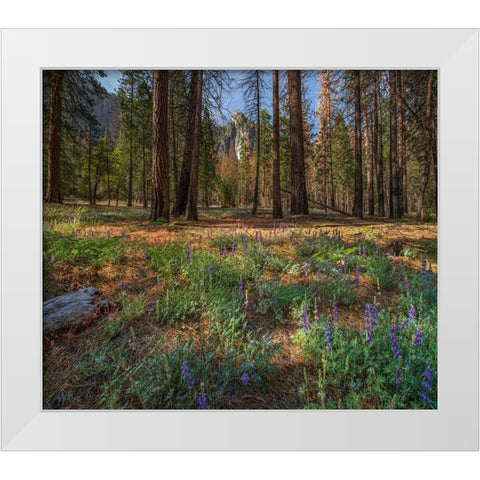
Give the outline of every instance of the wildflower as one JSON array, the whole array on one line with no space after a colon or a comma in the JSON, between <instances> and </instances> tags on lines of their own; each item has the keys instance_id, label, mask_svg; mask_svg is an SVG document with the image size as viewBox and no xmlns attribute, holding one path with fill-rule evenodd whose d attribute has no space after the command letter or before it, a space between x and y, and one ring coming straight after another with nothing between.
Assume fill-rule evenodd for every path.
<instances>
[{"instance_id":1,"label":"wildflower","mask_svg":"<svg viewBox=\"0 0 480 480\"><path fill-rule=\"evenodd\" d=\"M400 356L400 352L398 338L398 333L399 327L397 326L391 325L390 328L390 333L389 337L391 341L390 347L391 347L393 353L393 357L396 361Z\"/></svg>"},{"instance_id":2,"label":"wildflower","mask_svg":"<svg viewBox=\"0 0 480 480\"><path fill-rule=\"evenodd\" d=\"M408 292L410 291L410 286L408 282L406 280L404 286L404 287L407 293Z\"/></svg>"},{"instance_id":3,"label":"wildflower","mask_svg":"<svg viewBox=\"0 0 480 480\"><path fill-rule=\"evenodd\" d=\"M271 334L267 334L264 339L265 343L269 343L271 341L272 337L272 335Z\"/></svg>"},{"instance_id":4,"label":"wildflower","mask_svg":"<svg viewBox=\"0 0 480 480\"><path fill-rule=\"evenodd\" d=\"M305 331L309 330L310 326L309 321L307 309L307 308L306 304L303 309L302 315L302 319L303 331Z\"/></svg>"},{"instance_id":5,"label":"wildflower","mask_svg":"<svg viewBox=\"0 0 480 480\"><path fill-rule=\"evenodd\" d=\"M185 253L185 259L186 263L189 263L190 259L191 250L190 246L188 246Z\"/></svg>"},{"instance_id":6,"label":"wildflower","mask_svg":"<svg viewBox=\"0 0 480 480\"><path fill-rule=\"evenodd\" d=\"M203 268L201 268L200 273L203 275L205 273L205 269Z\"/></svg>"},{"instance_id":7,"label":"wildflower","mask_svg":"<svg viewBox=\"0 0 480 480\"><path fill-rule=\"evenodd\" d=\"M246 386L248 385L250 378L247 372L243 372L240 378L243 385Z\"/></svg>"},{"instance_id":8,"label":"wildflower","mask_svg":"<svg viewBox=\"0 0 480 480\"><path fill-rule=\"evenodd\" d=\"M233 243L231 249L231 255L233 256L235 252L235 243Z\"/></svg>"},{"instance_id":9,"label":"wildflower","mask_svg":"<svg viewBox=\"0 0 480 480\"><path fill-rule=\"evenodd\" d=\"M279 300L278 299L274 299L274 300L273 304L275 308L278 307L279 303Z\"/></svg>"},{"instance_id":10,"label":"wildflower","mask_svg":"<svg viewBox=\"0 0 480 480\"><path fill-rule=\"evenodd\" d=\"M50 259L50 263L54 263L55 261L55 257L52 255Z\"/></svg>"},{"instance_id":11,"label":"wildflower","mask_svg":"<svg viewBox=\"0 0 480 480\"><path fill-rule=\"evenodd\" d=\"M344 260L344 268L345 272L347 271L349 262L349 258L348 255L345 255Z\"/></svg>"},{"instance_id":12,"label":"wildflower","mask_svg":"<svg viewBox=\"0 0 480 480\"><path fill-rule=\"evenodd\" d=\"M209 268L209 273L211 277L213 275L213 271L214 269L212 265L210 265Z\"/></svg>"},{"instance_id":13,"label":"wildflower","mask_svg":"<svg viewBox=\"0 0 480 480\"><path fill-rule=\"evenodd\" d=\"M401 376L402 371L400 366L398 366L395 379L393 383L396 388L399 389L401 386L402 385Z\"/></svg>"},{"instance_id":14,"label":"wildflower","mask_svg":"<svg viewBox=\"0 0 480 480\"><path fill-rule=\"evenodd\" d=\"M146 249L142 249L141 251L142 255L142 257L144 260L148 258L147 254L145 250Z\"/></svg>"},{"instance_id":15,"label":"wildflower","mask_svg":"<svg viewBox=\"0 0 480 480\"><path fill-rule=\"evenodd\" d=\"M322 269L321 265L318 265L317 270L318 281L319 280L321 280L322 273Z\"/></svg>"},{"instance_id":16,"label":"wildflower","mask_svg":"<svg viewBox=\"0 0 480 480\"><path fill-rule=\"evenodd\" d=\"M333 277L333 270L331 260L329 257L328 264L329 276L332 277Z\"/></svg>"},{"instance_id":17,"label":"wildflower","mask_svg":"<svg viewBox=\"0 0 480 480\"><path fill-rule=\"evenodd\" d=\"M419 395L425 403L431 403L431 399L429 398L428 394L424 393L425 392L420 392Z\"/></svg>"},{"instance_id":18,"label":"wildflower","mask_svg":"<svg viewBox=\"0 0 480 480\"><path fill-rule=\"evenodd\" d=\"M367 340L369 343L372 339L372 335L373 329L378 325L377 316L377 309L372 305L366 303L365 309L365 313L366 317L364 317L365 325L365 329L367 336Z\"/></svg>"},{"instance_id":19,"label":"wildflower","mask_svg":"<svg viewBox=\"0 0 480 480\"><path fill-rule=\"evenodd\" d=\"M367 247L365 243L363 246L362 253L364 256L367 254Z\"/></svg>"},{"instance_id":20,"label":"wildflower","mask_svg":"<svg viewBox=\"0 0 480 480\"><path fill-rule=\"evenodd\" d=\"M422 381L421 384L422 387L429 391L432 391L432 387L431 386L428 382L424 381Z\"/></svg>"},{"instance_id":21,"label":"wildflower","mask_svg":"<svg viewBox=\"0 0 480 480\"><path fill-rule=\"evenodd\" d=\"M220 255L223 260L225 260L227 256L227 251L225 246L224 248L220 250Z\"/></svg>"},{"instance_id":22,"label":"wildflower","mask_svg":"<svg viewBox=\"0 0 480 480\"><path fill-rule=\"evenodd\" d=\"M430 382L432 381L432 372L430 368L428 366L427 368L422 374L426 379L429 383Z\"/></svg>"},{"instance_id":23,"label":"wildflower","mask_svg":"<svg viewBox=\"0 0 480 480\"><path fill-rule=\"evenodd\" d=\"M358 287L360 279L359 276L359 266L357 263L355 277L355 282Z\"/></svg>"},{"instance_id":24,"label":"wildflower","mask_svg":"<svg viewBox=\"0 0 480 480\"><path fill-rule=\"evenodd\" d=\"M415 307L412 305L411 304L409 311L409 315L407 323L408 327L409 326L415 318L415 312L416 314Z\"/></svg>"},{"instance_id":25,"label":"wildflower","mask_svg":"<svg viewBox=\"0 0 480 480\"><path fill-rule=\"evenodd\" d=\"M207 409L207 396L204 392L203 394L199 393L197 396L197 401L198 409Z\"/></svg>"},{"instance_id":26,"label":"wildflower","mask_svg":"<svg viewBox=\"0 0 480 480\"><path fill-rule=\"evenodd\" d=\"M106 238L109 239L110 239L110 231L107 231L106 234Z\"/></svg>"},{"instance_id":27,"label":"wildflower","mask_svg":"<svg viewBox=\"0 0 480 480\"><path fill-rule=\"evenodd\" d=\"M120 289L124 289L125 287L125 285L123 281L122 280L119 284L118 288Z\"/></svg>"},{"instance_id":28,"label":"wildflower","mask_svg":"<svg viewBox=\"0 0 480 480\"><path fill-rule=\"evenodd\" d=\"M238 293L239 297L243 298L244 296L244 284L242 280L240 280L239 283Z\"/></svg>"},{"instance_id":29,"label":"wildflower","mask_svg":"<svg viewBox=\"0 0 480 480\"><path fill-rule=\"evenodd\" d=\"M195 381L192 377L189 372L189 368L187 363L185 359L182 364L181 370L181 374L182 378L187 383L187 387L190 391L192 389Z\"/></svg>"},{"instance_id":30,"label":"wildflower","mask_svg":"<svg viewBox=\"0 0 480 480\"><path fill-rule=\"evenodd\" d=\"M331 327L329 323L327 322L326 321L325 328L325 335L326 351L327 353L331 351L332 346L331 341Z\"/></svg>"},{"instance_id":31,"label":"wildflower","mask_svg":"<svg viewBox=\"0 0 480 480\"><path fill-rule=\"evenodd\" d=\"M334 323L338 323L338 304L336 300L333 300L333 319Z\"/></svg>"},{"instance_id":32,"label":"wildflower","mask_svg":"<svg viewBox=\"0 0 480 480\"><path fill-rule=\"evenodd\" d=\"M314 320L317 321L319 320L318 310L318 306L316 298L314 301Z\"/></svg>"},{"instance_id":33,"label":"wildflower","mask_svg":"<svg viewBox=\"0 0 480 480\"><path fill-rule=\"evenodd\" d=\"M420 346L422 342L423 336L423 332L419 329L417 329L414 341L414 345L416 346Z\"/></svg>"},{"instance_id":34,"label":"wildflower","mask_svg":"<svg viewBox=\"0 0 480 480\"><path fill-rule=\"evenodd\" d=\"M343 276L343 268L342 264L339 264L338 267L338 279L340 279L341 280Z\"/></svg>"}]
</instances>

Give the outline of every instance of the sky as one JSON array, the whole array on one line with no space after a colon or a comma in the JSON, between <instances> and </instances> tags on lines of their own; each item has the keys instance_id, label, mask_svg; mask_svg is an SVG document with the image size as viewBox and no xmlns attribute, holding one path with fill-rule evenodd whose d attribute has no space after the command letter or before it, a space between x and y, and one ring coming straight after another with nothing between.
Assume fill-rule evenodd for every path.
<instances>
[{"instance_id":1,"label":"sky","mask_svg":"<svg viewBox=\"0 0 480 480\"><path fill-rule=\"evenodd\" d=\"M224 95L222 104L225 116L228 120L234 111L238 109L245 113L247 109L244 100L242 91L237 85L244 71L234 70L229 71L232 81L231 90ZM318 87L316 73L307 77L302 84L307 99L310 103L310 109L315 111L317 100ZM99 79L103 86L111 93L115 93L121 76L121 71L117 70L104 70L106 77ZM272 115L271 82L271 71L265 71L264 78L266 86L266 90L262 99L262 107L265 107ZM310 119L316 129L317 122L310 111ZM283 83L281 77L280 82L280 88L282 88Z\"/></svg>"}]
</instances>

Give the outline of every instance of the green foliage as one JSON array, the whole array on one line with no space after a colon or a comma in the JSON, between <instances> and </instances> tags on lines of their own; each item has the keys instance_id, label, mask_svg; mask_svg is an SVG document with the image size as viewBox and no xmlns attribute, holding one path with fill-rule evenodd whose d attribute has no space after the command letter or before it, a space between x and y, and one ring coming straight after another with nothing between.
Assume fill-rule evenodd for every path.
<instances>
[{"instance_id":1,"label":"green foliage","mask_svg":"<svg viewBox=\"0 0 480 480\"><path fill-rule=\"evenodd\" d=\"M69 261L76 264L99 267L107 263L119 263L123 259L125 252L125 245L120 238L116 237L109 238L95 237L77 237L59 234L53 231L44 230L43 241L44 258L48 261Z\"/></svg>"}]
</instances>

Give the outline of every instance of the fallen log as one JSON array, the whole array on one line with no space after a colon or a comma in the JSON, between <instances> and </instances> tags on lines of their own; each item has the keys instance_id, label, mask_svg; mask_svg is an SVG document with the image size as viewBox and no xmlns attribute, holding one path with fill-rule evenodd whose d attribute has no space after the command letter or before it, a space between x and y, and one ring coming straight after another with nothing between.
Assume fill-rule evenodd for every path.
<instances>
[{"instance_id":1,"label":"fallen log","mask_svg":"<svg viewBox=\"0 0 480 480\"><path fill-rule=\"evenodd\" d=\"M97 298L102 292L93 287L88 287L75 292L53 298L43 302L43 332L53 331L80 324L84 321L90 319L98 312L105 313L106 311L118 308L118 304L109 300L102 300L96 303Z\"/></svg>"},{"instance_id":2,"label":"fallen log","mask_svg":"<svg viewBox=\"0 0 480 480\"><path fill-rule=\"evenodd\" d=\"M334 207L329 206L320 202L307 197L307 201L323 208L326 208L341 214L347 216L354 218L358 218L351 214L343 211ZM281 189L282 192L286 193L291 194L291 191L285 189Z\"/></svg>"}]
</instances>

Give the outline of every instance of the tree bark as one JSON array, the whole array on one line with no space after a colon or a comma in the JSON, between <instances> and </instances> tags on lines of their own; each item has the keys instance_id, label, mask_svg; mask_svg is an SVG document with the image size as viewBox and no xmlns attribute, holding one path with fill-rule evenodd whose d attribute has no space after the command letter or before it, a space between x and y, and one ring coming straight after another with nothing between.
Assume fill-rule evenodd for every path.
<instances>
[{"instance_id":1,"label":"tree bark","mask_svg":"<svg viewBox=\"0 0 480 480\"><path fill-rule=\"evenodd\" d=\"M428 184L431 165L434 159L434 155L432 155L432 134L431 130L432 116L432 100L433 78L434 71L433 70L429 72L425 102L426 106L426 115L424 131L425 141L424 166L422 180L417 200L417 208L416 215L417 221L424 220L424 202L425 192Z\"/></svg>"},{"instance_id":2,"label":"tree bark","mask_svg":"<svg viewBox=\"0 0 480 480\"><path fill-rule=\"evenodd\" d=\"M175 203L172 212L173 217L178 217L186 213L190 180L190 174L192 165L193 149L196 104L195 103L195 93L197 89L196 83L197 81L197 75L192 70L188 102L187 123L187 129L185 141L184 154L179 182L176 187Z\"/></svg>"},{"instance_id":3,"label":"tree bark","mask_svg":"<svg viewBox=\"0 0 480 480\"><path fill-rule=\"evenodd\" d=\"M389 73L390 95L390 154L389 158L390 164L390 218L395 219L401 218L401 200L399 188L398 148L397 113L397 96L396 71L392 70Z\"/></svg>"},{"instance_id":4,"label":"tree bark","mask_svg":"<svg viewBox=\"0 0 480 480\"><path fill-rule=\"evenodd\" d=\"M273 150L272 183L273 191L272 195L273 201L273 219L279 219L283 218L281 194L280 171L280 144L279 115L279 91L278 70L273 70L272 75L273 105Z\"/></svg>"},{"instance_id":5,"label":"tree bark","mask_svg":"<svg viewBox=\"0 0 480 480\"><path fill-rule=\"evenodd\" d=\"M361 101L360 78L360 71L355 69L354 74L355 124L354 126L355 132L355 173L354 196L354 202L352 214L359 218L363 218L363 190L362 167L361 122Z\"/></svg>"},{"instance_id":6,"label":"tree bark","mask_svg":"<svg viewBox=\"0 0 480 480\"><path fill-rule=\"evenodd\" d=\"M47 184L45 201L51 203L62 203L61 194L61 169L60 165L61 153L61 139L62 117L62 91L64 76L64 71L58 70L53 73L52 78L52 84L50 92L50 99L48 125L49 125L48 146L47 173Z\"/></svg>"},{"instance_id":7,"label":"tree bark","mask_svg":"<svg viewBox=\"0 0 480 480\"><path fill-rule=\"evenodd\" d=\"M408 211L406 164L405 151L405 136L404 113L404 108L402 99L403 95L402 78L402 71L398 70L397 73L397 104L398 126L398 140L397 145L398 153L398 181L399 187L400 209L400 215Z\"/></svg>"},{"instance_id":8,"label":"tree bark","mask_svg":"<svg viewBox=\"0 0 480 480\"><path fill-rule=\"evenodd\" d=\"M291 188L292 192L291 199L291 214L309 214L306 188L304 153L303 119L302 110L301 83L301 75L299 70L290 70L287 72L290 119L290 135L291 157Z\"/></svg>"},{"instance_id":9,"label":"tree bark","mask_svg":"<svg viewBox=\"0 0 480 480\"><path fill-rule=\"evenodd\" d=\"M194 72L197 77L196 85L195 98L194 132L192 165L191 170L187 209L187 220L198 221L198 194L199 174L200 152L201 130L202 98L202 91L203 71L199 70Z\"/></svg>"},{"instance_id":10,"label":"tree bark","mask_svg":"<svg viewBox=\"0 0 480 480\"><path fill-rule=\"evenodd\" d=\"M367 132L368 132L369 144L369 167L367 173L368 204L368 215L374 215L374 171L375 167L376 147L377 149L376 140L373 134L373 121L371 113L369 116Z\"/></svg>"},{"instance_id":11,"label":"tree bark","mask_svg":"<svg viewBox=\"0 0 480 480\"><path fill-rule=\"evenodd\" d=\"M253 198L252 215L256 215L258 206L259 177L260 167L260 102L259 79L259 72L257 69L256 74L256 83L255 87L256 95L256 111L257 123L256 127L257 145L257 150L255 170L254 193Z\"/></svg>"},{"instance_id":12,"label":"tree bark","mask_svg":"<svg viewBox=\"0 0 480 480\"><path fill-rule=\"evenodd\" d=\"M383 135L382 120L381 103L379 100L378 77L378 71L374 71L373 82L374 118L374 145L376 150L375 159L376 173L378 202L378 215L383 217L385 214L384 179L383 166L383 141L382 137ZM377 148L377 141L378 143L378 151Z\"/></svg>"},{"instance_id":13,"label":"tree bark","mask_svg":"<svg viewBox=\"0 0 480 480\"><path fill-rule=\"evenodd\" d=\"M128 193L128 197L127 206L132 206L133 190L133 112L134 90L134 80L132 75L130 89L130 109L129 132L129 162Z\"/></svg>"},{"instance_id":14,"label":"tree bark","mask_svg":"<svg viewBox=\"0 0 480 480\"><path fill-rule=\"evenodd\" d=\"M162 217L168 221L170 208L169 197L169 170L168 147L168 70L155 70L153 78L153 107L152 124L153 128L152 137L152 197L150 221L155 221Z\"/></svg>"}]
</instances>

